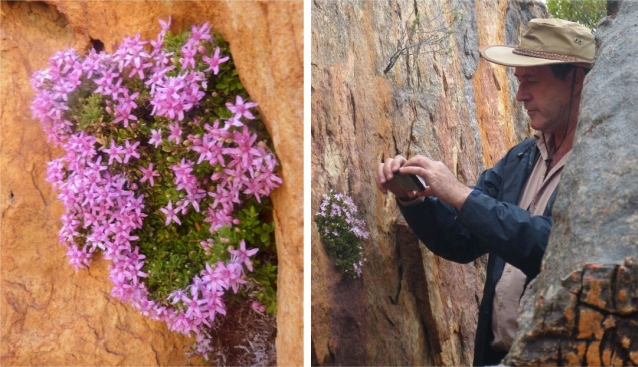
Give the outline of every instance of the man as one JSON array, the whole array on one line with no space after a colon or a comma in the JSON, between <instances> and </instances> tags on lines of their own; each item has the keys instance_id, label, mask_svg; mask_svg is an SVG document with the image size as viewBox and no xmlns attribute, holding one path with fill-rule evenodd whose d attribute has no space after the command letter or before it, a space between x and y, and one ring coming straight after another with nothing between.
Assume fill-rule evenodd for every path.
<instances>
[{"instance_id":1,"label":"man","mask_svg":"<svg viewBox=\"0 0 638 367\"><path fill-rule=\"evenodd\" d=\"M518 303L526 284L538 274L552 225L551 211L561 174L571 151L576 129L581 92L585 75L593 65L595 47L593 35L584 26L558 19L535 19L530 22L519 46L491 46L481 50L482 57L491 62L514 67L519 86L516 98L523 103L536 134L511 149L494 167L483 172L473 189L459 182L445 165L423 156L416 156L409 159L399 156L381 163L377 170L376 183L383 193L392 192L407 222L424 244L436 254L451 261L468 263L488 252L487 277L480 309L475 346L474 365L497 365L511 347L517 325L516 320ZM425 190L417 192L404 189L394 177L399 174L412 174L422 177L427 184Z\"/></svg>"}]
</instances>

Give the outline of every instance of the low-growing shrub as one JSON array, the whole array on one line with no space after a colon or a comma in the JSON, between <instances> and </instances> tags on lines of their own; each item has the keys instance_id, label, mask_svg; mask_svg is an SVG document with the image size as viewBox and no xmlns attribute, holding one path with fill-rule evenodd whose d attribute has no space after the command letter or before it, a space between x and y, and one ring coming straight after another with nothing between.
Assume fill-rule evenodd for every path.
<instances>
[{"instance_id":1,"label":"low-growing shrub","mask_svg":"<svg viewBox=\"0 0 638 367\"><path fill-rule=\"evenodd\" d=\"M356 278L361 277L363 264L366 260L363 254L362 241L368 238L369 234L366 230L365 223L358 215L358 210L351 197L341 193L335 194L331 189L328 194L324 196L322 203L320 205L320 210L316 215L315 220L318 226L318 230L321 240L328 251L335 259L335 264L338 269L352 278Z\"/></svg>"},{"instance_id":2,"label":"low-growing shrub","mask_svg":"<svg viewBox=\"0 0 638 367\"><path fill-rule=\"evenodd\" d=\"M48 163L47 179L58 191L65 210L58 239L67 249L68 261L77 270L87 268L98 253L110 262L111 295L136 307L142 314L167 323L170 329L196 337L196 351L206 357L211 350L211 329L219 315L225 315L233 300L242 299L253 303L254 312L274 314L276 309L276 253L272 236L274 224L269 217L270 207L268 196L282 182L276 173L278 164L262 122L240 81L228 52L228 45L221 36L212 34L208 23L177 34L170 32L171 19L161 22L161 30L155 40L141 40L139 34L128 38L111 54L92 50L82 57L73 49L58 52L50 58L48 68L33 73L32 84L37 93L30 108L52 143L64 149L65 155Z\"/></svg>"}]
</instances>

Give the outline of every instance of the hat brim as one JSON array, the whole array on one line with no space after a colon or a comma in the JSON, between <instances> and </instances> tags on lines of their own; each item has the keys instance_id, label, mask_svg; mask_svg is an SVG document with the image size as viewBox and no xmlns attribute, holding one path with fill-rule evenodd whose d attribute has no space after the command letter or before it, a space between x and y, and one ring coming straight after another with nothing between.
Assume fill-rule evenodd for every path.
<instances>
[{"instance_id":1,"label":"hat brim","mask_svg":"<svg viewBox=\"0 0 638 367\"><path fill-rule=\"evenodd\" d=\"M587 63L569 62L565 61L533 57L512 53L516 46L500 45L490 46L483 48L480 52L481 56L490 62L506 66L521 67L529 67L559 64L571 64L586 68L592 68L592 63Z\"/></svg>"}]
</instances>

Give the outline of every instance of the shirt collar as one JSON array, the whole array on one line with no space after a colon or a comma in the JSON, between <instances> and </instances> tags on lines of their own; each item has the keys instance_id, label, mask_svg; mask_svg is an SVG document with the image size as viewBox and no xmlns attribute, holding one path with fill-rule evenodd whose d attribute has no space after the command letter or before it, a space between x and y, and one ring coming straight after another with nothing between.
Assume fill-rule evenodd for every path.
<instances>
[{"instance_id":1,"label":"shirt collar","mask_svg":"<svg viewBox=\"0 0 638 367\"><path fill-rule=\"evenodd\" d=\"M548 143L553 139L553 135L546 136L544 140L542 131L535 130L534 136L536 139L536 144L541 154L542 160L546 160L548 157L547 147L545 143L548 142ZM568 151L558 163L557 161L556 167L551 170L555 171L558 169L563 167L571 154L572 150Z\"/></svg>"},{"instance_id":2,"label":"shirt collar","mask_svg":"<svg viewBox=\"0 0 638 367\"><path fill-rule=\"evenodd\" d=\"M544 160L548 158L548 154L547 147L545 143L551 139L552 139L553 135L550 135L548 139L547 136L544 140L542 131L536 130L534 134L534 136L536 139L536 144L541 154L542 159Z\"/></svg>"}]
</instances>

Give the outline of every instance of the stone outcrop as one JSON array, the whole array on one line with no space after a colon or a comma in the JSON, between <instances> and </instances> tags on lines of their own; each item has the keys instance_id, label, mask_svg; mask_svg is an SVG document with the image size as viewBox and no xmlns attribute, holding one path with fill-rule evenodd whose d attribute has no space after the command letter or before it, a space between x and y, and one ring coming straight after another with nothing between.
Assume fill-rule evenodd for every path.
<instances>
[{"instance_id":1,"label":"stone outcrop","mask_svg":"<svg viewBox=\"0 0 638 367\"><path fill-rule=\"evenodd\" d=\"M368 226L371 238L363 245L366 258L361 279L350 280L338 273L321 243L314 222L312 229L312 363L316 365L471 365L478 308L482 293L485 259L462 265L439 259L421 245L401 220L392 195L383 196L377 189L374 180L376 165L388 156L424 154L442 161L464 182L471 184L485 167L490 167L515 143L530 135L525 117L515 98L516 85L512 70L485 62L479 58L478 48L491 44L516 44L524 26L530 18L547 16L542 4L531 1L498 1L476 2L458 0L422 1L312 1L311 15L312 61L312 212L316 213L323 196L330 189L351 194ZM424 18L452 20L455 13L460 16L452 35L444 40L443 51L399 57L389 71L385 74L403 27L412 24L411 14L417 12Z\"/></svg>"},{"instance_id":2,"label":"stone outcrop","mask_svg":"<svg viewBox=\"0 0 638 367\"><path fill-rule=\"evenodd\" d=\"M106 52L112 52L124 37L140 32L143 39L149 39L159 31L158 19L172 15L175 29L207 21L228 40L242 82L253 99L259 102L261 115L272 137L281 165L281 175L285 183L273 195L277 247L279 255L277 361L279 365L301 365L303 361L302 325L303 253L303 128L303 3L299 1L236 2L232 1L189 2L179 1L94 2L77 1L1 2L0 9L2 31L0 42L0 125L1 143L0 147L1 279L1 365L182 365L199 362L195 359L187 360L184 353L190 340L167 330L166 326L148 319L110 297L107 262L98 259L88 271L76 273L67 265L64 248L56 242L62 207L50 185L44 181L46 162L61 154L49 146L38 122L32 119L28 106L34 95L28 80L33 72L46 66L48 58L57 50L74 47L81 53L89 49L96 40L103 42Z\"/></svg>"},{"instance_id":3,"label":"stone outcrop","mask_svg":"<svg viewBox=\"0 0 638 367\"><path fill-rule=\"evenodd\" d=\"M638 365L638 293L636 289L638 252L638 194L636 190L638 158L637 126L633 107L638 96L635 88L638 78L635 62L638 49L635 20L638 15L638 2L624 1L615 20L606 20L604 34L599 41L596 64L585 79L574 149L561 181L561 186L553 209L554 225L540 273L527 295L524 303L525 317L520 318L522 325L512 350L504 363L515 365Z\"/></svg>"},{"instance_id":4,"label":"stone outcrop","mask_svg":"<svg viewBox=\"0 0 638 367\"><path fill-rule=\"evenodd\" d=\"M516 341L505 361L505 365L518 366L543 365L598 366L638 366L638 293L635 286L638 281L638 263L636 259L627 257L623 265L590 263L566 276L560 283L551 285L539 291L531 301L529 294L525 301L524 311L518 320L522 325Z\"/></svg>"}]
</instances>

